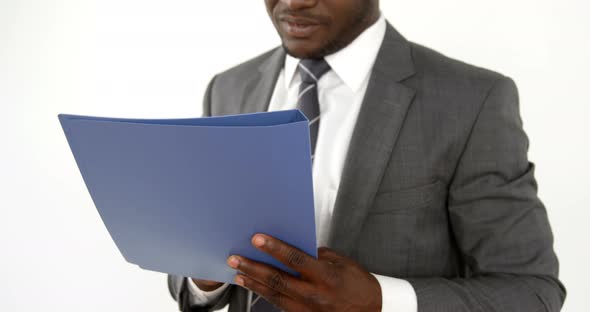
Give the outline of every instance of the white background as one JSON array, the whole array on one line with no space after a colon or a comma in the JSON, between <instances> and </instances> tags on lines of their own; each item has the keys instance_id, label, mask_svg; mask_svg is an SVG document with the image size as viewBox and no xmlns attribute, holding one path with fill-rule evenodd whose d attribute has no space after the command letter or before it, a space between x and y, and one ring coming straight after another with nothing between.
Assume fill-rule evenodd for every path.
<instances>
[{"instance_id":1,"label":"white background","mask_svg":"<svg viewBox=\"0 0 590 312\"><path fill-rule=\"evenodd\" d=\"M174 311L175 305L169 298L164 275L141 270L123 261L102 224L84 185L57 120L57 113L67 113L127 117L199 117L201 98L206 84L212 75L271 48L279 42L261 1L117 0L90 1L86 0L0 0L0 311ZM587 0L498 0L494 1L448 0L399 1L383 0L382 11L400 32L412 40L464 61L501 72L514 78L520 88L522 116L531 141L529 158L537 164L541 198L546 204L555 235L555 247L561 262L561 277L569 292L564 311L590 311L587 283L590 279L590 253L587 246L590 233L589 140L590 38L589 8Z\"/></svg>"}]
</instances>

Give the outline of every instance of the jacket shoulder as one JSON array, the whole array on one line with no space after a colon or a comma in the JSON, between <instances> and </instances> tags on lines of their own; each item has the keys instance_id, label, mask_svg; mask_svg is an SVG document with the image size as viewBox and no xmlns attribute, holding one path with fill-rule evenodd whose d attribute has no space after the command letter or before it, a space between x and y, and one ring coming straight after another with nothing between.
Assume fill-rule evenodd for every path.
<instances>
[{"instance_id":1,"label":"jacket shoulder","mask_svg":"<svg viewBox=\"0 0 590 312\"><path fill-rule=\"evenodd\" d=\"M478 118L490 118L503 114L505 118L519 119L518 104L518 91L516 85L512 79L498 72L454 59L434 50L411 42L415 75L403 83L416 91L416 100L412 108L421 114L422 119L432 118L434 120L440 121L439 125L450 133L461 133L466 134L470 132ZM465 142L468 137L464 137L456 142ZM486 116L480 114L486 106Z\"/></svg>"},{"instance_id":2,"label":"jacket shoulder","mask_svg":"<svg viewBox=\"0 0 590 312\"><path fill-rule=\"evenodd\" d=\"M250 76L258 70L261 65L268 61L273 54L277 52L278 47L267 51L257 56L232 67L221 72L216 75L216 81L222 81L226 82L231 81L237 79L243 79Z\"/></svg>"},{"instance_id":3,"label":"jacket shoulder","mask_svg":"<svg viewBox=\"0 0 590 312\"><path fill-rule=\"evenodd\" d=\"M468 85L475 87L489 88L495 81L502 79L506 79L507 77L496 71L488 69L464 62L448 56L432 49L416 43L410 42L415 69L418 77L428 81L433 80L440 82L445 81L456 86Z\"/></svg>"}]
</instances>

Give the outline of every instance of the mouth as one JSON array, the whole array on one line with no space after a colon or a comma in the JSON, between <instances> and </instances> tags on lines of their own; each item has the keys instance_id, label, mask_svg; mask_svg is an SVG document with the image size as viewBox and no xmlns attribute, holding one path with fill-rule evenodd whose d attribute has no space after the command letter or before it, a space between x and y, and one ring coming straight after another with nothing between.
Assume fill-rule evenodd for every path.
<instances>
[{"instance_id":1,"label":"mouth","mask_svg":"<svg viewBox=\"0 0 590 312\"><path fill-rule=\"evenodd\" d=\"M287 15L288 16L281 16L279 19L279 24L281 29L284 34L290 37L297 38L308 38L320 28L321 24L315 20Z\"/></svg>"}]
</instances>

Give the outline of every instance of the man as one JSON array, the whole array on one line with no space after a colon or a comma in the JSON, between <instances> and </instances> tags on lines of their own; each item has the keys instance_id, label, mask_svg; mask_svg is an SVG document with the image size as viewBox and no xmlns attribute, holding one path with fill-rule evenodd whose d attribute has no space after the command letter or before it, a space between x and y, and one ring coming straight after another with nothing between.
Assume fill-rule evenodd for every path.
<instances>
[{"instance_id":1,"label":"man","mask_svg":"<svg viewBox=\"0 0 590 312\"><path fill-rule=\"evenodd\" d=\"M454 60L405 39L380 14L378 0L266 0L267 10L282 40L282 46L214 77L209 86L204 101L204 115L220 115L300 108L310 120L316 219L319 247L319 258L315 259L288 245L263 233L253 236L252 243L301 274L297 277L237 255L228 258L228 265L237 271L236 286L192 278L169 276L169 289L183 311L213 311L228 305L230 311L448 311L559 311L565 298L565 290L558 279L558 263L552 247L552 235L544 207L538 198L533 165L527 158L528 141L520 119L516 86L510 78Z\"/></svg>"}]
</instances>

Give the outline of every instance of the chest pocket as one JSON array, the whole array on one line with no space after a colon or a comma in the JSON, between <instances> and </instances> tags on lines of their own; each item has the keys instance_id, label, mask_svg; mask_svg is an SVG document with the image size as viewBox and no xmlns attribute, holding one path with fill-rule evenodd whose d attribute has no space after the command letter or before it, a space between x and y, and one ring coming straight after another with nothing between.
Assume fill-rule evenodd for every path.
<instances>
[{"instance_id":1,"label":"chest pocket","mask_svg":"<svg viewBox=\"0 0 590 312\"><path fill-rule=\"evenodd\" d=\"M435 201L440 201L444 199L445 191L445 184L441 181L437 180L437 181L429 184L408 189L397 190L388 192L381 192L376 195L372 206L369 211L370 215L386 214L391 213L412 213L421 208L428 206Z\"/></svg>"}]
</instances>

